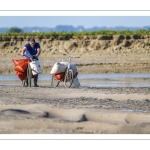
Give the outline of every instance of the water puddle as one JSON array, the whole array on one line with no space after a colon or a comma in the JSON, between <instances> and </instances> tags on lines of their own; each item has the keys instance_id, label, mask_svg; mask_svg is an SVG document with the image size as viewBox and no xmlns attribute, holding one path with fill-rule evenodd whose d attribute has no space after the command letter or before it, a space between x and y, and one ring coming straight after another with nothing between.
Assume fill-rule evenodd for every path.
<instances>
[{"instance_id":1,"label":"water puddle","mask_svg":"<svg viewBox=\"0 0 150 150\"><path fill-rule=\"evenodd\" d=\"M79 74L78 76L81 86L92 87L150 87L150 74L148 73L144 74ZM19 79L17 75L0 75L0 85L6 85L15 86L21 85L21 81ZM50 86L51 80L51 75L49 74L40 74L39 77L39 85L45 85Z\"/></svg>"},{"instance_id":2,"label":"water puddle","mask_svg":"<svg viewBox=\"0 0 150 150\"><path fill-rule=\"evenodd\" d=\"M150 111L142 110L135 110L123 109L118 109L119 111L128 112L135 112L148 113Z\"/></svg>"}]
</instances>

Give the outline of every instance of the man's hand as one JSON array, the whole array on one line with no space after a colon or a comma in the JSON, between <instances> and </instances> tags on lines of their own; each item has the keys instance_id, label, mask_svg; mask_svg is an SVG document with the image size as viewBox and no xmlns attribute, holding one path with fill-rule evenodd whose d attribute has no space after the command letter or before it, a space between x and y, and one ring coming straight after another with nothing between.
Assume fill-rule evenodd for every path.
<instances>
[{"instance_id":1,"label":"man's hand","mask_svg":"<svg viewBox=\"0 0 150 150\"><path fill-rule=\"evenodd\" d=\"M21 56L24 56L24 54L25 53L21 52Z\"/></svg>"}]
</instances>

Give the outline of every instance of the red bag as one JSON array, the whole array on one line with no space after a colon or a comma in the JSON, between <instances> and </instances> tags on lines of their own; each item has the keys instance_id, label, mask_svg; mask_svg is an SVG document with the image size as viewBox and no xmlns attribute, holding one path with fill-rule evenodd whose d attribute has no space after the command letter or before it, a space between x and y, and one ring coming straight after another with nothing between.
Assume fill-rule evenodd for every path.
<instances>
[{"instance_id":1,"label":"red bag","mask_svg":"<svg viewBox=\"0 0 150 150\"><path fill-rule=\"evenodd\" d=\"M65 76L65 72L60 72L62 73L54 74L54 78L58 80L63 80Z\"/></svg>"},{"instance_id":2,"label":"red bag","mask_svg":"<svg viewBox=\"0 0 150 150\"><path fill-rule=\"evenodd\" d=\"M77 71L74 75L74 78L76 78L78 74L78 73Z\"/></svg>"},{"instance_id":3,"label":"red bag","mask_svg":"<svg viewBox=\"0 0 150 150\"><path fill-rule=\"evenodd\" d=\"M34 78L38 75L36 74L37 75L32 75L32 78Z\"/></svg>"},{"instance_id":4,"label":"red bag","mask_svg":"<svg viewBox=\"0 0 150 150\"><path fill-rule=\"evenodd\" d=\"M27 75L27 71L23 73L21 72L17 72L17 74L19 78L21 81L26 79Z\"/></svg>"},{"instance_id":5,"label":"red bag","mask_svg":"<svg viewBox=\"0 0 150 150\"><path fill-rule=\"evenodd\" d=\"M28 62L24 62L26 63L22 63L16 66L15 65L15 70L19 72L23 72L22 73L26 71L28 66Z\"/></svg>"},{"instance_id":6,"label":"red bag","mask_svg":"<svg viewBox=\"0 0 150 150\"><path fill-rule=\"evenodd\" d=\"M26 79L27 75L28 60L26 59L20 59L18 60L12 59L13 63L14 61L15 68L14 68L16 71L16 75L17 73L18 77L21 81ZM32 78L35 78L36 76L37 75L32 75Z\"/></svg>"},{"instance_id":7,"label":"red bag","mask_svg":"<svg viewBox=\"0 0 150 150\"><path fill-rule=\"evenodd\" d=\"M12 60L15 66L19 65L23 63L28 63L28 59L21 59L17 60L13 59Z\"/></svg>"},{"instance_id":8,"label":"red bag","mask_svg":"<svg viewBox=\"0 0 150 150\"><path fill-rule=\"evenodd\" d=\"M18 76L18 77L21 81L26 79L27 75L27 71L23 72L16 72ZM32 75L32 78L34 78L38 75Z\"/></svg>"}]
</instances>

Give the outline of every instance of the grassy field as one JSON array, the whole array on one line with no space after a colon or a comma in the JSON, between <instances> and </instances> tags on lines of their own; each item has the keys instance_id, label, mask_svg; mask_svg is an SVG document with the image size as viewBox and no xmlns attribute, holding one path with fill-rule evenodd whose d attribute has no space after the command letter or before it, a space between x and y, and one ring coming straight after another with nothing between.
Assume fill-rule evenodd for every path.
<instances>
[{"instance_id":1,"label":"grassy field","mask_svg":"<svg viewBox=\"0 0 150 150\"><path fill-rule=\"evenodd\" d=\"M55 36L70 36L68 37L77 36L93 35L146 35L150 34L150 29L148 30L138 30L134 31L126 30L117 31L111 30L102 30L89 32L85 31L79 32L64 32L66 31L58 32L30 32L26 33L22 32L18 33L1 33L0 36L48 36L46 37Z\"/></svg>"}]
</instances>

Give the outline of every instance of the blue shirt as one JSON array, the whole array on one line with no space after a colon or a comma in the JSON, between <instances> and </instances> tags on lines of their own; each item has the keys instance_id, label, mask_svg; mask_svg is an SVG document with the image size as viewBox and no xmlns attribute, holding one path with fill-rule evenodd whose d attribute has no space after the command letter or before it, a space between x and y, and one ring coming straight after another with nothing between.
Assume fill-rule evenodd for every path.
<instances>
[{"instance_id":1,"label":"blue shirt","mask_svg":"<svg viewBox=\"0 0 150 150\"><path fill-rule=\"evenodd\" d=\"M34 48L31 47L29 43L27 43L27 45L26 43L24 47L28 48L27 49L26 52L26 57L27 55L26 59L27 58L37 54L37 49L40 48L40 44L39 43L35 43Z\"/></svg>"}]
</instances>

